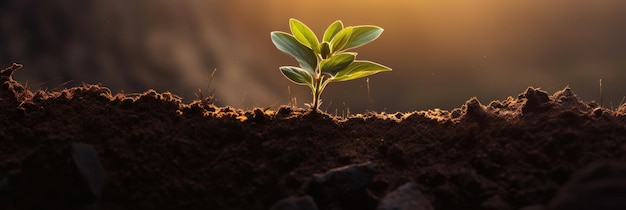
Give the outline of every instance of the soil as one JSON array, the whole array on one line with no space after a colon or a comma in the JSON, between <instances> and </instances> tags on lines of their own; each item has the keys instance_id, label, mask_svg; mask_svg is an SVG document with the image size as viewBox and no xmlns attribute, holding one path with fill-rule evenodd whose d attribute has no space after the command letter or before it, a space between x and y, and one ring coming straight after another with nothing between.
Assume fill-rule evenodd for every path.
<instances>
[{"instance_id":1,"label":"soil","mask_svg":"<svg viewBox=\"0 0 626 210\"><path fill-rule=\"evenodd\" d=\"M626 160L626 105L613 109L601 108L599 104L580 101L570 89L566 88L551 95L536 88L529 88L518 96L483 105L474 97L461 107L450 111L432 110L390 114L371 112L342 117L286 106L264 109L243 110L213 105L209 98L186 104L174 95L150 90L140 94L112 94L108 88L97 85L85 85L57 91L39 90L33 93L11 77L20 66L15 64L2 71L0 93L0 179L22 169L22 162L35 151L59 149L49 146L56 143L77 142L93 145L107 177L97 209L268 209L283 197L309 195L308 183L312 176L335 168L353 164L373 163L376 167L372 182L367 188L367 196L373 201L359 208L376 210L376 203L388 193L408 182L415 182L435 209L485 209L495 198L501 209L517 209L528 206L547 204L576 171L591 163L604 160ZM9 197L1 197L0 205L10 209L18 208Z\"/></svg>"}]
</instances>

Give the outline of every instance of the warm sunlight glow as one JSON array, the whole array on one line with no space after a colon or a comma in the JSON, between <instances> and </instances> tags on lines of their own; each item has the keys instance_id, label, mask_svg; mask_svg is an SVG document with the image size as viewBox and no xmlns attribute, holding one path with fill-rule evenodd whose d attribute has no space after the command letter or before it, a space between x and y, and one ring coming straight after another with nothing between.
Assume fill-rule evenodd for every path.
<instances>
[{"instance_id":1,"label":"warm sunlight glow","mask_svg":"<svg viewBox=\"0 0 626 210\"><path fill-rule=\"evenodd\" d=\"M288 81L283 81L277 66L294 65L293 61L274 49L267 35L272 31L288 31L287 19L296 17L320 34L334 20L341 20L347 25L373 24L384 28L385 32L377 41L360 49L358 58L387 64L395 72L370 77L369 92L364 81L352 81L330 87L321 108L329 110L350 108L354 112L361 112L370 107L375 110L395 112L423 109L457 107L470 97L476 96L484 100L502 99L529 86L541 87L548 91L555 91L569 85L585 100L598 100L598 79L603 78L605 102L617 105L625 93L618 91L626 88L621 80L626 77L626 29L622 26L626 18L626 1L530 1L468 0L433 1L331 0L286 2L282 0L256 1L204 1L200 0L115 2L100 0L90 0L81 10L68 8L70 4L25 4L2 13L0 29L13 32L0 39L0 46L6 46L0 55L0 62L5 66L15 61L27 64L27 68L47 70L39 72L25 71L15 77L45 87L69 81L107 84L114 91L143 91L149 88L174 92L190 101L196 88L205 88L212 69L219 69L213 85L219 104L238 106L244 101L247 108L289 103ZM291 88L293 97L303 104L310 97L306 90ZM25 17L33 17L24 23Z\"/></svg>"}]
</instances>

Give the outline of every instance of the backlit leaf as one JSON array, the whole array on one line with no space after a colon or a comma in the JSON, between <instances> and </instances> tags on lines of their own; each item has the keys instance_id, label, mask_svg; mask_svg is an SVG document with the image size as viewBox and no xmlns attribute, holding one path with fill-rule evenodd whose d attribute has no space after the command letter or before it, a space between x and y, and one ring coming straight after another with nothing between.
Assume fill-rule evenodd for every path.
<instances>
[{"instance_id":1,"label":"backlit leaf","mask_svg":"<svg viewBox=\"0 0 626 210\"><path fill-rule=\"evenodd\" d=\"M315 72L315 68L317 67L317 57L313 50L299 42L295 37L291 35L284 32L276 31L271 33L271 37L272 41L277 48L281 51L292 56L299 62L300 66L311 73Z\"/></svg>"},{"instance_id":2,"label":"backlit leaf","mask_svg":"<svg viewBox=\"0 0 626 210\"><path fill-rule=\"evenodd\" d=\"M283 66L279 68L285 77L286 77L296 84L312 86L313 82L313 77L310 73L310 72L304 69L298 67L290 66Z\"/></svg>"},{"instance_id":3,"label":"backlit leaf","mask_svg":"<svg viewBox=\"0 0 626 210\"><path fill-rule=\"evenodd\" d=\"M342 50L346 45L350 39L353 28L351 27L346 27L341 30L332 38L331 43L331 53L333 53Z\"/></svg>"},{"instance_id":4,"label":"backlit leaf","mask_svg":"<svg viewBox=\"0 0 626 210\"><path fill-rule=\"evenodd\" d=\"M324 59L328 58L331 54L330 44L327 42L323 42L320 46L320 53L322 57L322 59Z\"/></svg>"},{"instance_id":5,"label":"backlit leaf","mask_svg":"<svg viewBox=\"0 0 626 210\"><path fill-rule=\"evenodd\" d=\"M337 20L328 27L325 32L323 38L323 42L330 42L335 35L340 31L343 29L343 23L339 20Z\"/></svg>"},{"instance_id":6,"label":"backlit leaf","mask_svg":"<svg viewBox=\"0 0 626 210\"><path fill-rule=\"evenodd\" d=\"M375 26L357 26L353 27L352 32L350 38L342 50L352 49L355 48L362 46L373 41L379 37L382 33L384 31L382 28Z\"/></svg>"},{"instance_id":7,"label":"backlit leaf","mask_svg":"<svg viewBox=\"0 0 626 210\"><path fill-rule=\"evenodd\" d=\"M340 70L344 69L350 65L354 60L356 55L355 53L341 53L343 54L338 54L334 55L328 59L322 60L320 63L320 68L322 73L324 73L328 74L332 76L336 75Z\"/></svg>"},{"instance_id":8,"label":"backlit leaf","mask_svg":"<svg viewBox=\"0 0 626 210\"><path fill-rule=\"evenodd\" d=\"M333 79L333 81L346 81L360 78L375 74L381 72L387 71L391 71L391 68L382 65L371 61L355 61L344 69L338 72Z\"/></svg>"},{"instance_id":9,"label":"backlit leaf","mask_svg":"<svg viewBox=\"0 0 626 210\"><path fill-rule=\"evenodd\" d=\"M319 52L319 43L318 39L311 29L299 20L293 18L289 20L290 24L290 28L293 35L299 42L312 49L316 52Z\"/></svg>"}]
</instances>

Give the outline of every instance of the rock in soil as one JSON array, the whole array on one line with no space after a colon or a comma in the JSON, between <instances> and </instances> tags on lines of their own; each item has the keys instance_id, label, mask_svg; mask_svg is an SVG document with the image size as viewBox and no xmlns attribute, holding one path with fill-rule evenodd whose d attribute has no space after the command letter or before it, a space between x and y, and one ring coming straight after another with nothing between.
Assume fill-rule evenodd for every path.
<instances>
[{"instance_id":1,"label":"rock in soil","mask_svg":"<svg viewBox=\"0 0 626 210\"><path fill-rule=\"evenodd\" d=\"M611 210L626 209L626 165L622 163L612 162L597 162L577 172L573 177L558 193L548 206L547 210L566 210L570 209L585 210Z\"/></svg>"},{"instance_id":2,"label":"rock in soil","mask_svg":"<svg viewBox=\"0 0 626 210\"><path fill-rule=\"evenodd\" d=\"M318 210L317 206L313 200L310 196L304 196L302 197L291 197L285 198L277 202L270 210Z\"/></svg>"},{"instance_id":3,"label":"rock in soil","mask_svg":"<svg viewBox=\"0 0 626 210\"><path fill-rule=\"evenodd\" d=\"M425 196L418 188L418 184L411 182L403 185L388 194L381 200L377 210L434 210L430 202Z\"/></svg>"},{"instance_id":4,"label":"rock in soil","mask_svg":"<svg viewBox=\"0 0 626 210\"><path fill-rule=\"evenodd\" d=\"M329 170L329 171L323 174L317 174L312 177L309 183L309 192L317 202L321 209L336 208L349 209L358 208L362 209L366 206L372 206L368 202L375 203L375 201L367 194L366 189L372 182L375 170L375 164L368 162L362 164L346 166Z\"/></svg>"}]
</instances>

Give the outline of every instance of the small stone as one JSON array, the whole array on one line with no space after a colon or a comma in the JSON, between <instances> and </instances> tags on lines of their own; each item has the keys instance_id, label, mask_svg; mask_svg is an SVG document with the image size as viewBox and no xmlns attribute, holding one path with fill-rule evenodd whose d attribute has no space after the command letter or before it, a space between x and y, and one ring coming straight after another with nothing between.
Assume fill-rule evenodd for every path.
<instances>
[{"instance_id":1,"label":"small stone","mask_svg":"<svg viewBox=\"0 0 626 210\"><path fill-rule=\"evenodd\" d=\"M367 162L367 163L355 165L351 165L332 169L324 174L317 174L313 176L310 184L310 188L316 189L332 193L341 194L364 189L370 184L374 173L375 166L373 163Z\"/></svg>"},{"instance_id":2,"label":"small stone","mask_svg":"<svg viewBox=\"0 0 626 210\"><path fill-rule=\"evenodd\" d=\"M304 196L302 197L290 197L279 200L276 204L271 207L270 210L318 210L317 206L311 196Z\"/></svg>"},{"instance_id":3,"label":"small stone","mask_svg":"<svg viewBox=\"0 0 626 210\"><path fill-rule=\"evenodd\" d=\"M377 210L434 210L434 209L429 201L419 189L417 184L413 182L409 182L401 186L394 191L388 194L383 198L378 207Z\"/></svg>"},{"instance_id":4,"label":"small stone","mask_svg":"<svg viewBox=\"0 0 626 210\"><path fill-rule=\"evenodd\" d=\"M547 210L564 210L568 209L587 210L593 210L626 209L626 177L626 165L616 162L597 162L575 173L567 184L560 189L558 193L554 198L547 206Z\"/></svg>"},{"instance_id":5,"label":"small stone","mask_svg":"<svg viewBox=\"0 0 626 210\"><path fill-rule=\"evenodd\" d=\"M309 182L309 191L317 203L320 208L325 209L329 206L346 204L347 203L354 203L348 201L356 201L360 205L368 205L369 202L373 202L375 206L375 200L367 195L366 189L372 182L374 174L375 166L373 163L368 162L362 164L346 166L329 170L329 171L324 174L315 174Z\"/></svg>"}]
</instances>

